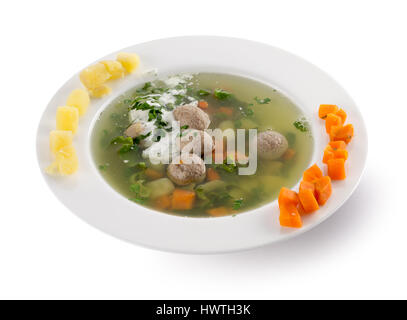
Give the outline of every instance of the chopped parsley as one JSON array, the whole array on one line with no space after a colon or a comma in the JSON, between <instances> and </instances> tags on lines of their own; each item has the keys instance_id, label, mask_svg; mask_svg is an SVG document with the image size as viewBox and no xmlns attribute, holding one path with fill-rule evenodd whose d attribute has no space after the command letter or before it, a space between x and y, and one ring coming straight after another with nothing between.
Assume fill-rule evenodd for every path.
<instances>
[{"instance_id":1,"label":"chopped parsley","mask_svg":"<svg viewBox=\"0 0 407 320\"><path fill-rule=\"evenodd\" d=\"M230 97L231 97L232 94L222 89L217 88L217 89L214 90L214 95L217 99L222 100L224 100Z\"/></svg>"},{"instance_id":2,"label":"chopped parsley","mask_svg":"<svg viewBox=\"0 0 407 320\"><path fill-rule=\"evenodd\" d=\"M234 200L233 205L233 210L239 210L241 207L243 203L243 199L242 198L240 199Z\"/></svg>"},{"instance_id":3,"label":"chopped parsley","mask_svg":"<svg viewBox=\"0 0 407 320\"><path fill-rule=\"evenodd\" d=\"M207 96L211 93L207 90L202 89L198 90L197 94L199 95L197 96L204 97L202 96Z\"/></svg>"},{"instance_id":4,"label":"chopped parsley","mask_svg":"<svg viewBox=\"0 0 407 320\"><path fill-rule=\"evenodd\" d=\"M271 100L272 99L268 98L261 99L257 97L255 97L254 100L259 104L268 104Z\"/></svg>"},{"instance_id":5,"label":"chopped parsley","mask_svg":"<svg viewBox=\"0 0 407 320\"><path fill-rule=\"evenodd\" d=\"M305 118L301 118L301 119L296 120L293 124L295 128L296 128L302 132L308 132L309 130L309 123Z\"/></svg>"},{"instance_id":6,"label":"chopped parsley","mask_svg":"<svg viewBox=\"0 0 407 320\"><path fill-rule=\"evenodd\" d=\"M99 168L99 170L103 171L107 170L108 166L109 168L109 163L105 163L107 164L102 164L98 166Z\"/></svg>"}]
</instances>

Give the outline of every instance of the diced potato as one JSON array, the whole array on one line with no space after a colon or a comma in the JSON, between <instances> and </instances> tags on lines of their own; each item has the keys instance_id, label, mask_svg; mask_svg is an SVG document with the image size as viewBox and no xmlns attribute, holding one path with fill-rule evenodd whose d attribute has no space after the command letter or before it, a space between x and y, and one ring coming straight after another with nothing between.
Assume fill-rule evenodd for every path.
<instances>
[{"instance_id":1,"label":"diced potato","mask_svg":"<svg viewBox=\"0 0 407 320\"><path fill-rule=\"evenodd\" d=\"M72 131L58 130L52 130L49 137L50 143L50 148L52 153L55 154L64 147L72 145L73 135Z\"/></svg>"},{"instance_id":2,"label":"diced potato","mask_svg":"<svg viewBox=\"0 0 407 320\"><path fill-rule=\"evenodd\" d=\"M223 131L227 129L234 129L234 125L233 121L229 120L224 120L226 121L222 121L218 126L220 130L221 129Z\"/></svg>"},{"instance_id":3,"label":"diced potato","mask_svg":"<svg viewBox=\"0 0 407 320\"><path fill-rule=\"evenodd\" d=\"M123 66L119 61L111 60L107 60L105 61L101 61L102 64L104 64L107 70L111 75L110 80L112 80L119 79L124 77L126 71Z\"/></svg>"},{"instance_id":4,"label":"diced potato","mask_svg":"<svg viewBox=\"0 0 407 320\"><path fill-rule=\"evenodd\" d=\"M216 190L223 189L226 187L226 182L225 182L221 180L214 180L200 185L196 187L198 188L204 192L211 192Z\"/></svg>"},{"instance_id":5,"label":"diced potato","mask_svg":"<svg viewBox=\"0 0 407 320\"><path fill-rule=\"evenodd\" d=\"M78 159L74 148L72 145L63 148L58 152L56 156L56 160L58 164L59 173L63 175L68 175L72 174L76 172L78 168Z\"/></svg>"},{"instance_id":6,"label":"diced potato","mask_svg":"<svg viewBox=\"0 0 407 320\"><path fill-rule=\"evenodd\" d=\"M150 197L152 199L158 198L158 197L171 194L175 188L173 183L167 178L162 178L146 183L146 187L151 190Z\"/></svg>"},{"instance_id":7,"label":"diced potato","mask_svg":"<svg viewBox=\"0 0 407 320\"><path fill-rule=\"evenodd\" d=\"M105 83L111 76L104 64L100 63L96 63L96 64L90 66L83 70L80 74L80 79L83 84L87 89L91 90L99 87Z\"/></svg>"},{"instance_id":8,"label":"diced potato","mask_svg":"<svg viewBox=\"0 0 407 320\"><path fill-rule=\"evenodd\" d=\"M87 109L89 105L90 101L89 95L87 91L83 89L74 89L70 94L65 105L75 107L78 109L79 113L80 116L86 113Z\"/></svg>"},{"instance_id":9,"label":"diced potato","mask_svg":"<svg viewBox=\"0 0 407 320\"><path fill-rule=\"evenodd\" d=\"M96 98L100 98L106 95L110 94L111 90L111 88L106 85L102 85L98 87L90 90L89 91L92 97Z\"/></svg>"},{"instance_id":10,"label":"diced potato","mask_svg":"<svg viewBox=\"0 0 407 320\"><path fill-rule=\"evenodd\" d=\"M117 61L119 61L123 66L126 70L127 72L131 73L135 71L139 65L140 61L139 57L137 54L133 53L128 53L122 52L117 55Z\"/></svg>"},{"instance_id":11,"label":"diced potato","mask_svg":"<svg viewBox=\"0 0 407 320\"><path fill-rule=\"evenodd\" d=\"M241 119L241 128L246 129L254 129L258 127L258 123L257 125L253 120L245 118Z\"/></svg>"},{"instance_id":12,"label":"diced potato","mask_svg":"<svg viewBox=\"0 0 407 320\"><path fill-rule=\"evenodd\" d=\"M77 131L79 118L79 112L77 108L76 107L66 106L60 106L62 107L58 107L57 111L56 120L56 129L59 130L65 130L72 131L73 134Z\"/></svg>"}]
</instances>

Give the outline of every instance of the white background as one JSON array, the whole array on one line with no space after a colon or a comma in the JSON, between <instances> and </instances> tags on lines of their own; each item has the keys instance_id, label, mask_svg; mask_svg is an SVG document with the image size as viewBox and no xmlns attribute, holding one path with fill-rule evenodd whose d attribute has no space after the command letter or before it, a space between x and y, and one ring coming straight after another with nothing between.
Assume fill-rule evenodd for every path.
<instances>
[{"instance_id":1,"label":"white background","mask_svg":"<svg viewBox=\"0 0 407 320\"><path fill-rule=\"evenodd\" d=\"M407 208L406 168L407 94L407 12L406 1L254 1L120 1L39 1L2 1L0 5L0 131L0 298L71 298L180 299L209 298L213 299L332 298L407 298ZM223 255L195 256L158 252L125 243L103 233L84 223L66 209L51 193L40 175L35 156L35 135L41 113L57 89L73 74L91 62L108 53L133 44L159 38L195 34L234 36L264 42L284 49L303 57L329 73L345 87L359 106L367 123L369 135L369 154L367 167L360 185L348 202L331 218L307 234L287 242L247 252Z\"/></svg>"}]
</instances>

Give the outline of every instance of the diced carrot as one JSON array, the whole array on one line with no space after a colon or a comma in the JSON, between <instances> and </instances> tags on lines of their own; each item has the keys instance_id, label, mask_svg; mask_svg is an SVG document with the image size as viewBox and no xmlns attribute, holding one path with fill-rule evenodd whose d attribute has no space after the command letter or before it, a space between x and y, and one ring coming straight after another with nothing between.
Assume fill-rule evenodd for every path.
<instances>
[{"instance_id":1,"label":"diced carrot","mask_svg":"<svg viewBox=\"0 0 407 320\"><path fill-rule=\"evenodd\" d=\"M299 189L299 193L300 192L303 190L309 190L313 192L311 193L315 193L315 184L311 182L305 181L301 181Z\"/></svg>"},{"instance_id":2,"label":"diced carrot","mask_svg":"<svg viewBox=\"0 0 407 320\"><path fill-rule=\"evenodd\" d=\"M333 180L343 180L346 178L345 167L345 160L343 159L332 159L327 162L328 167L328 176Z\"/></svg>"},{"instance_id":3,"label":"diced carrot","mask_svg":"<svg viewBox=\"0 0 407 320\"><path fill-rule=\"evenodd\" d=\"M171 206L171 196L167 195L163 195L163 196L157 198L154 202L154 207L161 210L169 209Z\"/></svg>"},{"instance_id":4,"label":"diced carrot","mask_svg":"<svg viewBox=\"0 0 407 320\"><path fill-rule=\"evenodd\" d=\"M341 117L342 121L342 124L344 124L346 120L347 116L346 112L342 109L339 109L335 114L340 117Z\"/></svg>"},{"instance_id":5,"label":"diced carrot","mask_svg":"<svg viewBox=\"0 0 407 320\"><path fill-rule=\"evenodd\" d=\"M335 105L322 104L319 108L319 117L324 120L329 113L334 113L338 112L339 108Z\"/></svg>"},{"instance_id":6,"label":"diced carrot","mask_svg":"<svg viewBox=\"0 0 407 320\"><path fill-rule=\"evenodd\" d=\"M329 142L329 144L334 150L339 149L346 149L346 143L343 141L333 141Z\"/></svg>"},{"instance_id":7,"label":"diced carrot","mask_svg":"<svg viewBox=\"0 0 407 320\"><path fill-rule=\"evenodd\" d=\"M210 167L207 171L207 177L208 181L218 180L220 179L220 175L217 173L215 169L211 168Z\"/></svg>"},{"instance_id":8,"label":"diced carrot","mask_svg":"<svg viewBox=\"0 0 407 320\"><path fill-rule=\"evenodd\" d=\"M323 177L323 174L320 168L315 164L309 168L304 172L303 176L303 180L306 181L310 182L314 182L318 179Z\"/></svg>"},{"instance_id":9,"label":"diced carrot","mask_svg":"<svg viewBox=\"0 0 407 320\"><path fill-rule=\"evenodd\" d=\"M290 148L283 154L282 158L285 160L290 160L295 156L296 152L294 149Z\"/></svg>"},{"instance_id":10,"label":"diced carrot","mask_svg":"<svg viewBox=\"0 0 407 320\"><path fill-rule=\"evenodd\" d=\"M284 187L282 188L281 188L278 199L279 206L281 206L287 204L292 204L296 206L299 202L298 195L296 192Z\"/></svg>"},{"instance_id":11,"label":"diced carrot","mask_svg":"<svg viewBox=\"0 0 407 320\"><path fill-rule=\"evenodd\" d=\"M309 189L303 189L300 189L298 196L303 208L306 213L310 213L315 211L319 209L319 206L313 191Z\"/></svg>"},{"instance_id":12,"label":"diced carrot","mask_svg":"<svg viewBox=\"0 0 407 320\"><path fill-rule=\"evenodd\" d=\"M334 150L334 158L341 158L345 160L347 160L348 156L348 151L344 149L337 149L339 150Z\"/></svg>"},{"instance_id":13,"label":"diced carrot","mask_svg":"<svg viewBox=\"0 0 407 320\"><path fill-rule=\"evenodd\" d=\"M303 207L300 201L298 205L297 204L297 209L301 217L302 216L306 215L308 214Z\"/></svg>"},{"instance_id":14,"label":"diced carrot","mask_svg":"<svg viewBox=\"0 0 407 320\"><path fill-rule=\"evenodd\" d=\"M280 206L280 212L279 221L281 226L286 227L297 228L301 228L302 226L302 220L296 205L292 204L287 204Z\"/></svg>"},{"instance_id":15,"label":"diced carrot","mask_svg":"<svg viewBox=\"0 0 407 320\"><path fill-rule=\"evenodd\" d=\"M333 126L331 127L330 136L331 141L343 141L347 144L350 142L353 137L354 133L354 128L352 124L347 124L349 125L341 126Z\"/></svg>"},{"instance_id":16,"label":"diced carrot","mask_svg":"<svg viewBox=\"0 0 407 320\"><path fill-rule=\"evenodd\" d=\"M332 113L329 113L326 117L325 128L326 126L326 132L329 133L330 133L331 127L334 126L342 125L342 119L341 117L336 115Z\"/></svg>"},{"instance_id":17,"label":"diced carrot","mask_svg":"<svg viewBox=\"0 0 407 320\"><path fill-rule=\"evenodd\" d=\"M229 107L220 107L219 110L219 112L223 113L229 116L232 116L233 114L233 108Z\"/></svg>"},{"instance_id":18,"label":"diced carrot","mask_svg":"<svg viewBox=\"0 0 407 320\"><path fill-rule=\"evenodd\" d=\"M204 100L202 100L198 102L198 107L202 109L207 109L208 107L208 103Z\"/></svg>"},{"instance_id":19,"label":"diced carrot","mask_svg":"<svg viewBox=\"0 0 407 320\"><path fill-rule=\"evenodd\" d=\"M163 177L163 174L161 172L154 170L150 168L147 168L144 172L146 176L152 180L155 180Z\"/></svg>"},{"instance_id":20,"label":"diced carrot","mask_svg":"<svg viewBox=\"0 0 407 320\"><path fill-rule=\"evenodd\" d=\"M324 152L323 157L322 163L327 164L327 161L331 159L334 159L335 157L334 149L329 145L325 148Z\"/></svg>"},{"instance_id":21,"label":"diced carrot","mask_svg":"<svg viewBox=\"0 0 407 320\"><path fill-rule=\"evenodd\" d=\"M227 215L231 213L231 210L225 207L219 207L215 208L209 209L206 211L209 215L216 217L219 217Z\"/></svg>"},{"instance_id":22,"label":"diced carrot","mask_svg":"<svg viewBox=\"0 0 407 320\"><path fill-rule=\"evenodd\" d=\"M331 179L329 176L325 176L320 179L316 181L315 186L316 197L319 204L320 205L324 205L331 195L332 193L332 188Z\"/></svg>"},{"instance_id":23,"label":"diced carrot","mask_svg":"<svg viewBox=\"0 0 407 320\"><path fill-rule=\"evenodd\" d=\"M187 210L192 209L194 204L195 198L195 192L193 191L181 189L175 189L172 196L171 207L175 210Z\"/></svg>"}]
</instances>

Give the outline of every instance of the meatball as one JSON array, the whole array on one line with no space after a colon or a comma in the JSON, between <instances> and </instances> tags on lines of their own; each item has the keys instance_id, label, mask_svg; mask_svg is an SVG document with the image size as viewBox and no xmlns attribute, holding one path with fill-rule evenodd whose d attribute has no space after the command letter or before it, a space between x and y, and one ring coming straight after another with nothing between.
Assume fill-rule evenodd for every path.
<instances>
[{"instance_id":1,"label":"meatball","mask_svg":"<svg viewBox=\"0 0 407 320\"><path fill-rule=\"evenodd\" d=\"M177 159L170 164L167 169L167 174L171 181L180 186L187 185L194 182L201 182L205 179L206 173L206 167L203 160L198 156L194 154L181 154L181 162Z\"/></svg>"},{"instance_id":2,"label":"meatball","mask_svg":"<svg viewBox=\"0 0 407 320\"><path fill-rule=\"evenodd\" d=\"M213 141L211 136L207 132L198 130L189 130L185 131L180 139L180 148L181 152L195 153L199 156L208 154L212 153L213 147Z\"/></svg>"},{"instance_id":3,"label":"meatball","mask_svg":"<svg viewBox=\"0 0 407 320\"><path fill-rule=\"evenodd\" d=\"M281 157L285 152L288 148L288 142L286 138L281 134L275 131L267 130L268 131L260 132L257 136L257 144L258 154L260 158L269 160L273 160Z\"/></svg>"},{"instance_id":4,"label":"meatball","mask_svg":"<svg viewBox=\"0 0 407 320\"><path fill-rule=\"evenodd\" d=\"M138 136L142 133L144 129L144 125L140 122L136 122L132 124L125 130L125 135L132 138L136 138Z\"/></svg>"},{"instance_id":5,"label":"meatball","mask_svg":"<svg viewBox=\"0 0 407 320\"><path fill-rule=\"evenodd\" d=\"M204 130L208 128L210 123L210 119L208 115L198 107L194 105L183 105L176 108L173 113L175 120L179 121L181 127L186 125L191 129Z\"/></svg>"}]
</instances>

